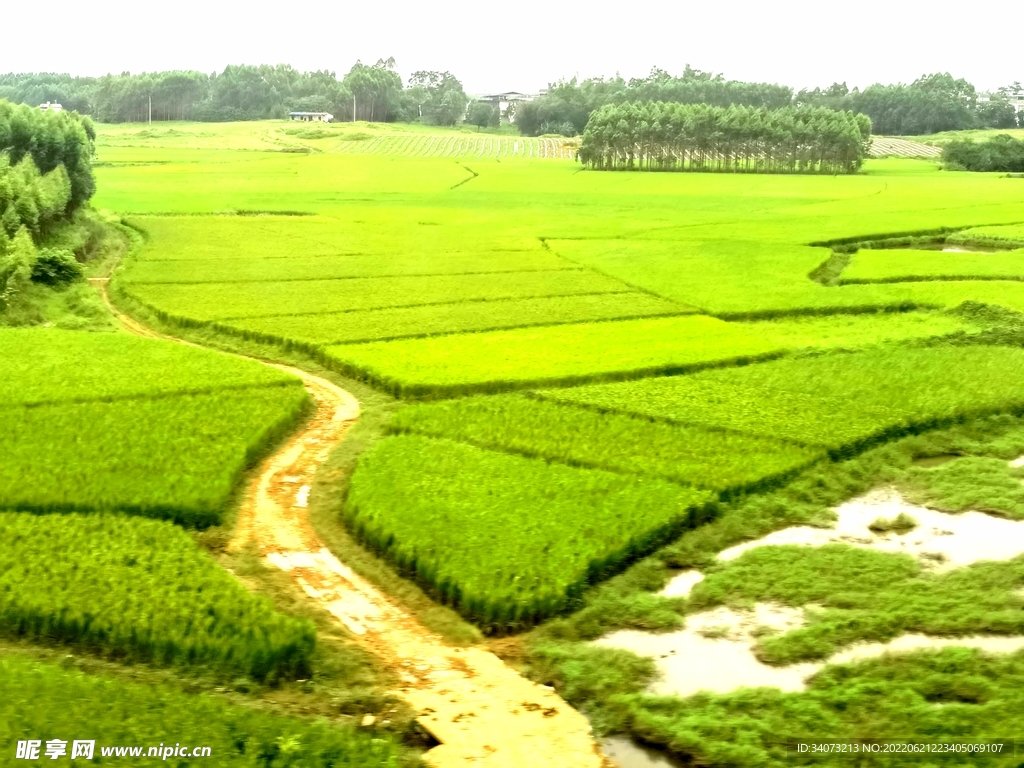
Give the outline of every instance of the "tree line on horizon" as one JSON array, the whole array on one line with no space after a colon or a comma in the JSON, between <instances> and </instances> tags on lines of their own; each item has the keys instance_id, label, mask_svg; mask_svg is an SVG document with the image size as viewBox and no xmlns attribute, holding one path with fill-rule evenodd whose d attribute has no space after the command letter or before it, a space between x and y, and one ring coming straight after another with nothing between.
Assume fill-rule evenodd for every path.
<instances>
[{"instance_id":1,"label":"tree line on horizon","mask_svg":"<svg viewBox=\"0 0 1024 768\"><path fill-rule=\"evenodd\" d=\"M96 78L44 73L0 75L0 98L34 106L51 100L102 122L139 122L149 120L151 102L153 120L227 121L284 118L291 111L330 112L337 121L417 121L450 126L464 119L481 127L497 124L498 116L488 103L472 103L458 78L449 72L419 71L403 83L392 57L369 65L358 62L340 80L333 71L301 72L288 65L232 65L213 75L192 71L107 75ZM796 92L787 86L732 80L687 66L678 76L656 68L645 78L598 78L561 80L536 99L515 104L513 120L523 135L559 134L570 136L582 134L592 113L605 105L654 102L777 109L789 106L818 106L870 116L876 135L917 135L952 130L1024 127L1024 112L1016 113L1009 98L1024 91L1018 82L982 98L972 84L943 72L924 76L909 84L873 85L861 90L848 88L845 83Z\"/></svg>"},{"instance_id":2,"label":"tree line on horizon","mask_svg":"<svg viewBox=\"0 0 1024 768\"><path fill-rule=\"evenodd\" d=\"M590 116L578 155L583 164L597 170L631 170L764 173L853 173L861 168L871 142L871 122L865 115L823 107L789 106L774 108L654 102L605 105Z\"/></svg>"},{"instance_id":3,"label":"tree line on horizon","mask_svg":"<svg viewBox=\"0 0 1024 768\"><path fill-rule=\"evenodd\" d=\"M79 77L63 74L41 73L0 75L0 98L33 106L51 101L105 123L136 122L172 120L215 122L284 118L292 111L328 112L337 120L402 121L418 120L440 125L453 125L464 117L469 100L460 81L449 72L418 71L404 85L392 57L368 66L359 61L340 79L331 71L301 72L288 65L230 65L220 73L207 74L195 71L183 71Z\"/></svg>"},{"instance_id":4,"label":"tree line on horizon","mask_svg":"<svg viewBox=\"0 0 1024 768\"><path fill-rule=\"evenodd\" d=\"M1024 124L1024 111L1018 115L1010 101L1012 94L1024 91L1019 83L1015 83L982 100L974 86L947 73L925 75L910 84L873 85L862 90L848 88L844 82L824 89L794 91L786 86L730 80L687 66L682 75L676 77L656 67L646 78L626 80L620 77L563 80L550 86L547 92L533 101L519 105L515 122L525 136L558 133L565 135L582 134L592 113L606 105L647 102L778 108L789 106L815 106L865 114L871 119L875 133L882 135L920 135L943 131L982 128L1010 128Z\"/></svg>"}]
</instances>

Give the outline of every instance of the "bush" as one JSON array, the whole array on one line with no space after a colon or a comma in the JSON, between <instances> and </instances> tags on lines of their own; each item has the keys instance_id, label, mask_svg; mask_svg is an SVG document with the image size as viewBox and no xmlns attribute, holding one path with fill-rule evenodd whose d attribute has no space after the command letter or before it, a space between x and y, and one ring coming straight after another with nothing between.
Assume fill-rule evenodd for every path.
<instances>
[{"instance_id":1,"label":"bush","mask_svg":"<svg viewBox=\"0 0 1024 768\"><path fill-rule=\"evenodd\" d=\"M979 172L1024 172L1024 140L1016 139L1007 134L1001 134L985 141L975 142L968 139L956 139L947 144L943 150L942 159L948 168Z\"/></svg>"},{"instance_id":2,"label":"bush","mask_svg":"<svg viewBox=\"0 0 1024 768\"><path fill-rule=\"evenodd\" d=\"M81 266L70 251L55 249L43 249L39 253L32 267L31 278L34 282L50 285L62 285L82 278L83 271Z\"/></svg>"}]
</instances>

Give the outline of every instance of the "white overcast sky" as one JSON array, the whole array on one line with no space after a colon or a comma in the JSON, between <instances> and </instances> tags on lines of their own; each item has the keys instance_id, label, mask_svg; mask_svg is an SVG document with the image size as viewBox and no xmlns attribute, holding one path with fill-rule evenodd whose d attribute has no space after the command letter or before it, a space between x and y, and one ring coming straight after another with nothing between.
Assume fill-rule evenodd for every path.
<instances>
[{"instance_id":1,"label":"white overcast sky","mask_svg":"<svg viewBox=\"0 0 1024 768\"><path fill-rule=\"evenodd\" d=\"M176 69L219 71L228 63L288 63L302 70L329 69L343 75L358 58L368 63L393 55L404 78L417 69L451 70L471 93L508 90L532 92L559 78L622 74L626 78L646 75L653 65L677 73L687 64L735 79L783 83L797 89L846 81L850 87L878 82L909 82L925 72L948 71L985 91L1024 78L1024 1L993 0L977 5L899 0L850 2L789 0L752 2L657 0L608 3L519 3L458 0L444 2L313 0L265 2L97 0L4 3L3 26L16 34L2 34L0 72L53 71L84 75Z\"/></svg>"}]
</instances>

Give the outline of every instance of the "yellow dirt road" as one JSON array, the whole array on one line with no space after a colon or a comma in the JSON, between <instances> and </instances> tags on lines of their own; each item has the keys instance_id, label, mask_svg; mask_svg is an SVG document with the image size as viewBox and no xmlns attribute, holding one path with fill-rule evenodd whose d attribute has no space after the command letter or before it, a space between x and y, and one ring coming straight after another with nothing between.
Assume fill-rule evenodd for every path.
<instances>
[{"instance_id":1,"label":"yellow dirt road","mask_svg":"<svg viewBox=\"0 0 1024 768\"><path fill-rule=\"evenodd\" d=\"M300 377L316 403L316 412L299 434L264 462L244 499L232 548L255 544L267 561L289 573L310 598L338 619L360 642L396 671L402 683L397 691L420 715L418 720L441 744L425 754L426 763L437 768L598 768L608 764L598 748L586 719L561 699L555 691L525 679L486 649L450 647L375 587L349 569L327 550L308 522L306 508L315 472L359 415L359 402L349 393L326 380L290 366L274 366ZM129 332L152 337L161 335L110 307ZM95 281L106 299L106 282Z\"/></svg>"}]
</instances>

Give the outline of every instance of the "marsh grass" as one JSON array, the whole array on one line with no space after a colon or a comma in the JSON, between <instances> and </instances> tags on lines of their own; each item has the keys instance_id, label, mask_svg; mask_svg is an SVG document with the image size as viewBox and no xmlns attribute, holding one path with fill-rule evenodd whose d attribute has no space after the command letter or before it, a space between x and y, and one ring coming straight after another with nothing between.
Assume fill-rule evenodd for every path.
<instances>
[{"instance_id":1,"label":"marsh grass","mask_svg":"<svg viewBox=\"0 0 1024 768\"><path fill-rule=\"evenodd\" d=\"M701 694L687 699L651 696L643 692L651 677L651 661L586 643L616 629L669 630L680 628L688 612L713 604L748 605L759 598L818 608L808 614L809 624L796 632L758 634L761 659L774 663L821 658L854 639L888 639L908 630L950 635L1024 633L1024 559L980 564L941 575L929 574L911 558L834 545L818 550L792 548L786 557L776 557L762 547L729 564L718 564L714 556L728 547L792 525L830 526L833 506L882 484L902 485L908 477L936 477L948 464L929 470L913 466L916 457L949 453L999 462L1009 476L1006 461L1024 453L1024 419L1002 415L970 420L943 430L905 437L845 461L812 466L783 489L727 503L717 519L683 536L584 595L584 606L571 616L553 619L525 636L525 669L532 678L552 685L588 714L599 733L625 732L685 759L722 766L787 766L797 764L787 746L791 738L943 734L950 737L982 738L1013 729L1024 678L1024 654L993 657L974 650L953 648L826 667L803 693L784 693L771 689L747 689L724 695ZM656 596L677 568L698 568L710 574L687 599ZM972 765L1008 765L997 759ZM889 765L882 759L865 765Z\"/></svg>"}]
</instances>

